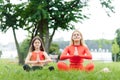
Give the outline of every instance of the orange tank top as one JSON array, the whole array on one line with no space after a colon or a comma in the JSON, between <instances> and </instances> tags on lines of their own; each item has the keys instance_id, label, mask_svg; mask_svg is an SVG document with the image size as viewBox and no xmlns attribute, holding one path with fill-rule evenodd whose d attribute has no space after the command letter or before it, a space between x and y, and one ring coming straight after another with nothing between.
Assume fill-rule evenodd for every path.
<instances>
[{"instance_id":1,"label":"orange tank top","mask_svg":"<svg viewBox=\"0 0 120 80\"><path fill-rule=\"evenodd\" d=\"M37 53L39 56L40 61L41 60L45 60L45 56L43 55L43 51L38 51L40 52L32 52L32 55L30 60L35 61L37 58Z\"/></svg>"}]
</instances>

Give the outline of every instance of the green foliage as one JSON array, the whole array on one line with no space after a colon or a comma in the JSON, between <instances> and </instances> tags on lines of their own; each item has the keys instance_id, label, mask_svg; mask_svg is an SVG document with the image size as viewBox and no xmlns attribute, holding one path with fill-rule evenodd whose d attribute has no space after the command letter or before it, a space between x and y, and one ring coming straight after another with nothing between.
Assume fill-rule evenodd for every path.
<instances>
[{"instance_id":1,"label":"green foliage","mask_svg":"<svg viewBox=\"0 0 120 80\"><path fill-rule=\"evenodd\" d=\"M112 53L114 54L118 54L120 51L119 44L118 46L117 42L115 38L112 45Z\"/></svg>"},{"instance_id":2,"label":"green foliage","mask_svg":"<svg viewBox=\"0 0 120 80\"><path fill-rule=\"evenodd\" d=\"M18 55L20 65L23 61L22 60L22 55L20 55L19 45L17 40L15 30L20 29L18 28L22 28L21 23L21 19L20 14L22 11L22 6L20 6L24 4L20 4L16 5L9 2L11 1L7 0L6 1L5 3L0 5L0 11L1 9L0 16L0 29L2 32L6 32L7 30L11 28L13 31L14 38L15 42Z\"/></svg>"},{"instance_id":3,"label":"green foliage","mask_svg":"<svg viewBox=\"0 0 120 80\"><path fill-rule=\"evenodd\" d=\"M110 12L116 13L114 12L114 8L112 4L112 0L100 0L100 2L103 8L105 8L105 10L108 16L110 16Z\"/></svg>"},{"instance_id":4,"label":"green foliage","mask_svg":"<svg viewBox=\"0 0 120 80\"><path fill-rule=\"evenodd\" d=\"M49 54L60 54L59 47L59 45L55 43L52 43L50 47Z\"/></svg>"},{"instance_id":5,"label":"green foliage","mask_svg":"<svg viewBox=\"0 0 120 80\"><path fill-rule=\"evenodd\" d=\"M36 36L38 33L41 37L42 38L48 36L50 37L48 38L49 37L43 39L43 41L48 40L48 41L45 45L47 44L51 44L51 41L54 34L57 29L60 28L64 30L74 29L74 26L71 24L69 23L72 21L76 22L80 20L84 20L83 19L88 17L82 13L82 8L86 6L86 3L82 2L79 0L75 0L67 2L63 0L29 0L29 3L26 4L26 7L23 8L23 11L21 11L21 15L20 15L23 20L24 20L25 24L24 25L23 24L25 30L29 31L32 35L32 36ZM24 26L25 25L30 25L28 26ZM50 32L48 31L51 30ZM48 46L50 45L46 45Z\"/></svg>"},{"instance_id":6,"label":"green foliage","mask_svg":"<svg viewBox=\"0 0 120 80\"><path fill-rule=\"evenodd\" d=\"M2 54L2 53L1 49L0 52L0 58Z\"/></svg>"},{"instance_id":7,"label":"green foliage","mask_svg":"<svg viewBox=\"0 0 120 80\"><path fill-rule=\"evenodd\" d=\"M17 4L19 5L12 4L8 2L7 4L2 4L0 8L1 12L0 13L0 21L1 19L0 23L0 27L1 25L0 30L4 32L5 32L10 28L14 29L15 30L21 28L22 28L21 23L20 12L21 14L22 8L21 10L22 7L20 6L24 4Z\"/></svg>"},{"instance_id":8,"label":"green foliage","mask_svg":"<svg viewBox=\"0 0 120 80\"><path fill-rule=\"evenodd\" d=\"M3 2L3 0L0 0L0 4L4 3Z\"/></svg>"},{"instance_id":9,"label":"green foliage","mask_svg":"<svg viewBox=\"0 0 120 80\"><path fill-rule=\"evenodd\" d=\"M113 59L116 59L116 61L120 61L120 28L118 28L115 33L116 33L116 36L112 44L112 52L114 56Z\"/></svg>"},{"instance_id":10,"label":"green foliage","mask_svg":"<svg viewBox=\"0 0 120 80\"><path fill-rule=\"evenodd\" d=\"M30 39L25 39L20 45L20 51L23 58L26 58L27 55L29 50L30 43Z\"/></svg>"},{"instance_id":11,"label":"green foliage","mask_svg":"<svg viewBox=\"0 0 120 80\"><path fill-rule=\"evenodd\" d=\"M16 4L16 5L9 2L11 1L7 0L6 0L7 2L0 5L0 30L4 32L5 32L10 28L12 28L14 30L21 28L27 30L31 35L31 37L33 37L37 35L40 35L45 44L45 48L49 51L50 45L52 41L52 39L54 35L56 30L60 28L63 30L67 30L74 29L74 27L71 23L72 21L75 22L79 22L84 21L82 20L89 18L83 12L83 8L87 6L88 0L83 1L79 0L72 0L68 1L60 0L28 0L28 2L26 3ZM111 4L110 0L108 0L107 6L106 7L112 7L108 5ZM17 45L18 46L17 49L19 55L19 46ZM16 45L17 43L17 39L15 39ZM101 3L104 5L106 5L106 3ZM14 32L14 38L16 37ZM111 9L113 8L109 8Z\"/></svg>"},{"instance_id":12,"label":"green foliage","mask_svg":"<svg viewBox=\"0 0 120 80\"><path fill-rule=\"evenodd\" d=\"M116 39L117 43L119 46L120 48L120 28L116 30Z\"/></svg>"},{"instance_id":13,"label":"green foliage","mask_svg":"<svg viewBox=\"0 0 120 80\"><path fill-rule=\"evenodd\" d=\"M86 3L82 2L79 0L75 0L67 2L63 0L40 0L42 1L38 0L29 0L29 3L26 4L26 8L25 6L23 10L21 13L21 17L24 19L25 23L24 25L30 25L28 26L24 26L24 29L30 32L32 37L37 36L35 35L40 35L40 36L44 42L45 44L45 48L49 50L52 40L53 36L54 36L55 32L58 28L62 28L60 29L65 30L74 29L74 26L71 24L69 23L73 21L76 22L81 20L81 21L86 18L87 18L87 16L83 14L82 10L86 5Z\"/></svg>"},{"instance_id":14,"label":"green foliage","mask_svg":"<svg viewBox=\"0 0 120 80\"><path fill-rule=\"evenodd\" d=\"M25 9L24 7L24 11L21 13L21 17L22 17L26 20L26 24L28 24L31 22L36 24L37 23L38 25L38 21L42 19L47 19L48 17L48 13L47 13L45 8L46 6L46 1L44 0L41 1L39 0L32 1L32 0L28 3L27 4ZM28 16L28 14L29 14L29 15ZM29 23L27 23L27 22L28 22Z\"/></svg>"},{"instance_id":15,"label":"green foliage","mask_svg":"<svg viewBox=\"0 0 120 80\"><path fill-rule=\"evenodd\" d=\"M120 61L120 47L117 42L117 39L115 38L112 44L112 48L113 60L116 61Z\"/></svg>"}]
</instances>

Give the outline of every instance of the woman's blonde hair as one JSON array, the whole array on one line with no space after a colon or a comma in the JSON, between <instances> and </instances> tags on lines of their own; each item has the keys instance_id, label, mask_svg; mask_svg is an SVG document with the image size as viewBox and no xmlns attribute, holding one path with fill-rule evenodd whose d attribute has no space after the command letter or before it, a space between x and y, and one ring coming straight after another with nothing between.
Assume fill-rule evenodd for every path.
<instances>
[{"instance_id":1,"label":"woman's blonde hair","mask_svg":"<svg viewBox=\"0 0 120 80\"><path fill-rule=\"evenodd\" d=\"M80 31L76 30L74 30L71 36L71 38L70 45L74 45L74 42L72 38L74 33L74 32L78 32L79 33L81 37L80 41L80 45L85 46L86 46L84 42L82 33Z\"/></svg>"},{"instance_id":2,"label":"woman's blonde hair","mask_svg":"<svg viewBox=\"0 0 120 80\"><path fill-rule=\"evenodd\" d=\"M35 40L39 40L41 43L41 45L39 49L42 51L46 51L45 50L42 40L39 36L36 36L32 39L31 44L29 50L29 52L31 52L35 50L34 46L34 42Z\"/></svg>"}]
</instances>

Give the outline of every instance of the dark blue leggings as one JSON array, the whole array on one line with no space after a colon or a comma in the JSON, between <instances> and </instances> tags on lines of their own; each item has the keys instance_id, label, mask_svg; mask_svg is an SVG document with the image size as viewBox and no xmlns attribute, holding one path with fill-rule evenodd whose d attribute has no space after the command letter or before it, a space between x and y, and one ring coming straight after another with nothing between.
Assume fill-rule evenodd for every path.
<instances>
[{"instance_id":1,"label":"dark blue leggings","mask_svg":"<svg viewBox=\"0 0 120 80\"><path fill-rule=\"evenodd\" d=\"M24 70L27 71L31 71L32 70L33 71L38 70L42 70L44 68L41 66L33 66L31 68L28 64L24 64L23 67ZM47 68L51 71L55 69L53 68L55 67L51 66Z\"/></svg>"}]
</instances>

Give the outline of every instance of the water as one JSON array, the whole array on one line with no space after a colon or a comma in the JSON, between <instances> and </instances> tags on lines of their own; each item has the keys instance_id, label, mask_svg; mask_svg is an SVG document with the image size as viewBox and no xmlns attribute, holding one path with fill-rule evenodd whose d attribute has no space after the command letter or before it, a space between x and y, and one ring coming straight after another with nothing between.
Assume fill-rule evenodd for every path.
<instances>
[{"instance_id":1,"label":"water","mask_svg":"<svg viewBox=\"0 0 120 80\"><path fill-rule=\"evenodd\" d=\"M91 52L93 59L93 60L100 61L108 62L112 62L112 53L110 52ZM1 59L2 58L6 58L13 59L17 57L18 57L17 52L18 51L2 51Z\"/></svg>"},{"instance_id":2,"label":"water","mask_svg":"<svg viewBox=\"0 0 120 80\"><path fill-rule=\"evenodd\" d=\"M12 59L10 58L15 58L19 55L17 55L17 51L2 51L1 59L2 58L9 58Z\"/></svg>"}]
</instances>

